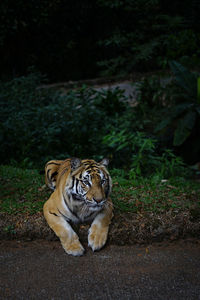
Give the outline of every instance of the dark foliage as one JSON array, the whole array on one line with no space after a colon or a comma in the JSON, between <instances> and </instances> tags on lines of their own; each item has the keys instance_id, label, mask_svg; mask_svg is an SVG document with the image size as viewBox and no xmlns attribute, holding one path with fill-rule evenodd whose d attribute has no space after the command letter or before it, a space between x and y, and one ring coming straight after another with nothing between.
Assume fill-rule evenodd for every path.
<instances>
[{"instance_id":1,"label":"dark foliage","mask_svg":"<svg viewBox=\"0 0 200 300\"><path fill-rule=\"evenodd\" d=\"M41 0L31 1L17 0L5 0L0 3L0 59L1 79L11 78L27 74L29 67L34 66L38 70L47 75L50 81L69 80L89 78L102 74L126 74L131 72L151 70L166 67L169 59L181 59L185 62L195 65L199 64L200 34L199 30L200 26L200 1L194 0L174 1L169 5L169 1L152 0L148 1L140 0L123 0L119 1L101 0L90 1L86 0L57 0L53 1Z\"/></svg>"},{"instance_id":2,"label":"dark foliage","mask_svg":"<svg viewBox=\"0 0 200 300\"><path fill-rule=\"evenodd\" d=\"M137 106L131 108L122 91L118 89L103 91L97 91L86 86L66 92L37 88L44 79L39 73L33 73L26 77L21 77L0 85L0 111L1 123L0 127L1 157L2 163L10 163L28 167L34 166L42 167L47 160L76 156L81 158L92 157L98 160L105 156L111 159L111 166L117 168L131 169L132 177L144 175L150 175L153 171L167 177L175 171L175 164L181 165L181 161L175 157L171 150L165 149L174 149L189 163L198 161L198 155L200 151L199 138L199 119L200 113L196 87L196 91L191 89L194 85L193 80L197 82L196 76L174 61L172 64L175 71L177 80L187 93L182 93L177 84L171 83L165 87L161 86L159 79L155 77L143 81L140 85L140 95ZM192 148L186 154L184 149Z\"/></svg>"},{"instance_id":3,"label":"dark foliage","mask_svg":"<svg viewBox=\"0 0 200 300\"><path fill-rule=\"evenodd\" d=\"M198 86L199 76L197 73L193 73L188 70L180 64L175 61L170 61L170 67L173 73L175 81L166 89L168 98L172 100L168 107L163 110L163 118L161 122L156 126L155 131L156 133L160 132L161 135L171 135L173 140L173 144L176 148L178 153L180 153L188 162L193 163L199 159L200 151L200 138L199 140L200 132L200 98L198 92Z\"/></svg>"},{"instance_id":4,"label":"dark foliage","mask_svg":"<svg viewBox=\"0 0 200 300\"><path fill-rule=\"evenodd\" d=\"M22 77L0 85L0 110L1 124L0 128L1 158L1 163L8 163L14 160L19 163L28 165L33 163L34 165L43 166L48 159L57 158L66 158L67 156L90 157L101 159L104 154L110 155L102 141L103 136L108 133L108 126L113 123L126 111L127 106L121 91L117 89L113 91L100 92L84 87L74 91L69 91L66 95L60 92L50 91L43 89L36 89L41 78L38 74L32 74L27 77Z\"/></svg>"}]
</instances>

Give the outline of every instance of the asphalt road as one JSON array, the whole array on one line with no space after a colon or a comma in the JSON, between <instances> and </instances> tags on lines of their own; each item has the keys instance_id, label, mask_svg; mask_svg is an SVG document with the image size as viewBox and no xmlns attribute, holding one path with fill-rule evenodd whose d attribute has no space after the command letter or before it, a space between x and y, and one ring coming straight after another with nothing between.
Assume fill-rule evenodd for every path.
<instances>
[{"instance_id":1,"label":"asphalt road","mask_svg":"<svg viewBox=\"0 0 200 300\"><path fill-rule=\"evenodd\" d=\"M7 241L0 241L0 299L47 299L88 300L93 299L98 300L123 299L121 300L132 299L164 300L185 299L200 299L200 241L182 241L174 243L146 246L118 246L110 245L98 252L94 253L84 245L87 250L84 256L80 257L73 257L65 254L59 242L50 242L39 240L33 242Z\"/></svg>"}]
</instances>

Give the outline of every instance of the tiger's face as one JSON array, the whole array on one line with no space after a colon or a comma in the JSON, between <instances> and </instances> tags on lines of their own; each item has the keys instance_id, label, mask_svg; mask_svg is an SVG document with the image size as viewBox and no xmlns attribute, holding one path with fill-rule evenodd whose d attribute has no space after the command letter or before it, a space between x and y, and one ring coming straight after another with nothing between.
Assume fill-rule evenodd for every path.
<instances>
[{"instance_id":1,"label":"tiger's face","mask_svg":"<svg viewBox=\"0 0 200 300\"><path fill-rule=\"evenodd\" d=\"M104 206L111 191L112 184L110 176L106 168L107 164L108 164L108 160L104 159L102 162L98 163L92 160L76 161L75 166L73 166L73 160L71 163L72 169L71 180L66 188L69 196L69 192L70 193L74 201L81 204L81 202L85 204L92 210L99 210Z\"/></svg>"}]
</instances>

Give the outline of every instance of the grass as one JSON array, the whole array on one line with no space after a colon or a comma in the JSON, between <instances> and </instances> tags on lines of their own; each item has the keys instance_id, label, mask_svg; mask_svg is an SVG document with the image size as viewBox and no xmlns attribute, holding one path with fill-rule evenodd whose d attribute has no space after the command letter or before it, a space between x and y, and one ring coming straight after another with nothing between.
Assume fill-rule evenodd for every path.
<instances>
[{"instance_id":1,"label":"grass","mask_svg":"<svg viewBox=\"0 0 200 300\"><path fill-rule=\"evenodd\" d=\"M112 197L116 212L132 212L141 213L145 211L162 212L169 210L180 210L189 209L194 206L200 208L200 186L198 182L186 180L183 178L175 178L162 182L160 178L155 176L150 179L140 179L136 181L126 179L124 173L119 176L114 175L111 170L113 181L113 188ZM0 166L0 182L1 186L0 195L0 211L9 214L17 214L26 213L33 214L42 210L43 203L49 198L50 192L44 185L44 175L39 174L38 170L25 170L9 166Z\"/></svg>"},{"instance_id":2,"label":"grass","mask_svg":"<svg viewBox=\"0 0 200 300\"><path fill-rule=\"evenodd\" d=\"M200 184L194 181L183 179L185 178L173 178L169 180L162 180L157 176L150 178L141 178L136 181L126 179L119 177L113 177L113 189L112 198L116 209L122 212L124 211L141 213L145 211L162 212L169 210L183 210L192 208L194 206L200 208Z\"/></svg>"},{"instance_id":3,"label":"grass","mask_svg":"<svg viewBox=\"0 0 200 300\"><path fill-rule=\"evenodd\" d=\"M5 212L9 214L28 213L33 214L41 210L45 201L48 199L50 192L44 186L44 176L40 175L37 170L25 170L14 167L8 166L0 166L0 182L1 186L0 195L0 204L1 212Z\"/></svg>"}]
</instances>

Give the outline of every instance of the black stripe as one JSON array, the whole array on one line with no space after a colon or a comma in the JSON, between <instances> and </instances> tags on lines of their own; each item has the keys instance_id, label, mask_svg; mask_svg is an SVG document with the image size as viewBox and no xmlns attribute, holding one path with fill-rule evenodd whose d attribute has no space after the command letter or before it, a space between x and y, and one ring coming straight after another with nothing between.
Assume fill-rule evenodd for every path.
<instances>
[{"instance_id":1,"label":"black stripe","mask_svg":"<svg viewBox=\"0 0 200 300\"><path fill-rule=\"evenodd\" d=\"M68 168L64 168L61 173L60 176L60 177L64 175L68 170Z\"/></svg>"},{"instance_id":2,"label":"black stripe","mask_svg":"<svg viewBox=\"0 0 200 300\"><path fill-rule=\"evenodd\" d=\"M90 216L98 212L92 211L91 210L90 215L89 213L86 217L86 219L91 217Z\"/></svg>"},{"instance_id":3,"label":"black stripe","mask_svg":"<svg viewBox=\"0 0 200 300\"><path fill-rule=\"evenodd\" d=\"M50 182L49 172L52 170L50 168L47 172L47 177Z\"/></svg>"},{"instance_id":4,"label":"black stripe","mask_svg":"<svg viewBox=\"0 0 200 300\"><path fill-rule=\"evenodd\" d=\"M56 171L53 173L52 172L51 179L59 173Z\"/></svg>"},{"instance_id":5,"label":"black stripe","mask_svg":"<svg viewBox=\"0 0 200 300\"><path fill-rule=\"evenodd\" d=\"M59 216L55 213L49 211L50 214L54 214L53 215L58 217Z\"/></svg>"},{"instance_id":6,"label":"black stripe","mask_svg":"<svg viewBox=\"0 0 200 300\"><path fill-rule=\"evenodd\" d=\"M85 160L84 163L84 165L90 164L94 162L93 160Z\"/></svg>"},{"instance_id":7,"label":"black stripe","mask_svg":"<svg viewBox=\"0 0 200 300\"><path fill-rule=\"evenodd\" d=\"M90 164L92 165L88 165L86 168L87 171L88 169L96 167L97 169L97 165L95 164Z\"/></svg>"},{"instance_id":8,"label":"black stripe","mask_svg":"<svg viewBox=\"0 0 200 300\"><path fill-rule=\"evenodd\" d=\"M71 190L73 188L74 184L75 176L72 176L72 184L70 188Z\"/></svg>"},{"instance_id":9,"label":"black stripe","mask_svg":"<svg viewBox=\"0 0 200 300\"><path fill-rule=\"evenodd\" d=\"M75 213L70 209L68 205L65 197L63 193L63 195L64 201L71 214L75 216L75 217L79 219L77 215L75 214L77 213Z\"/></svg>"},{"instance_id":10,"label":"black stripe","mask_svg":"<svg viewBox=\"0 0 200 300\"><path fill-rule=\"evenodd\" d=\"M110 185L109 175L107 178L107 188L105 192L106 196L106 199L109 195Z\"/></svg>"},{"instance_id":11,"label":"black stripe","mask_svg":"<svg viewBox=\"0 0 200 300\"><path fill-rule=\"evenodd\" d=\"M46 164L46 167L52 164L57 165L61 165L61 163L50 162Z\"/></svg>"},{"instance_id":12,"label":"black stripe","mask_svg":"<svg viewBox=\"0 0 200 300\"><path fill-rule=\"evenodd\" d=\"M78 195L78 187L79 181L80 180L76 179L76 192Z\"/></svg>"},{"instance_id":13,"label":"black stripe","mask_svg":"<svg viewBox=\"0 0 200 300\"><path fill-rule=\"evenodd\" d=\"M57 208L60 214L69 222L70 222L70 219L66 216Z\"/></svg>"}]
</instances>

